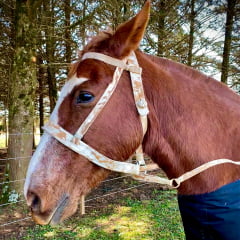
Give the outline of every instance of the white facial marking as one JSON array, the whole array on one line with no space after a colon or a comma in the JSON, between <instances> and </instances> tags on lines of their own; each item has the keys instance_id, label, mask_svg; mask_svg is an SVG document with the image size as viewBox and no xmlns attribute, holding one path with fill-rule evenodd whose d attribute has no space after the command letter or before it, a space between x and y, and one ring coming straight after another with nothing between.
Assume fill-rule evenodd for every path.
<instances>
[{"instance_id":1,"label":"white facial marking","mask_svg":"<svg viewBox=\"0 0 240 240\"><path fill-rule=\"evenodd\" d=\"M29 189L32 174L41 166L41 160L47 148L51 147L51 142L52 138L49 134L45 133L44 134L41 138L40 142L37 148L30 161L29 166L27 172L24 188L24 194L25 198L27 197L28 187ZM58 124L58 110L61 104L65 98L74 88L75 87L79 85L88 80L87 78L77 78L75 74L73 77L69 79L63 87L60 96L52 113L50 117L50 119L53 123Z\"/></svg>"},{"instance_id":2,"label":"white facial marking","mask_svg":"<svg viewBox=\"0 0 240 240\"><path fill-rule=\"evenodd\" d=\"M48 144L51 138L50 134L44 133L44 135L42 136L39 144L30 161L28 168L25 182L24 187L24 194L25 198L27 197L27 193L30 183L31 176L33 172L37 169L39 161L41 157L44 153L46 148L49 144Z\"/></svg>"},{"instance_id":3,"label":"white facial marking","mask_svg":"<svg viewBox=\"0 0 240 240\"><path fill-rule=\"evenodd\" d=\"M50 119L53 123L57 124L58 122L58 110L61 104L65 98L74 88L74 87L79 85L88 80L87 78L77 78L75 74L74 76L67 81L63 87L60 94L59 98L53 111L50 117Z\"/></svg>"}]
</instances>

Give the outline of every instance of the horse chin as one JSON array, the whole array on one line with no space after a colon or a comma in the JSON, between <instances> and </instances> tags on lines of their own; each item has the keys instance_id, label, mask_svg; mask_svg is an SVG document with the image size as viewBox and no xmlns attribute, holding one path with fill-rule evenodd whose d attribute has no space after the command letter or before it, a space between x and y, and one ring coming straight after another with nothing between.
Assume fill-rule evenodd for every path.
<instances>
[{"instance_id":1,"label":"horse chin","mask_svg":"<svg viewBox=\"0 0 240 240\"><path fill-rule=\"evenodd\" d=\"M38 224L43 225L52 225L52 226L60 224L64 220L68 217L74 214L77 209L77 204L70 204L69 197L68 195L63 195L61 199L54 210L49 214L37 214L32 212L32 217L34 221Z\"/></svg>"},{"instance_id":2,"label":"horse chin","mask_svg":"<svg viewBox=\"0 0 240 240\"><path fill-rule=\"evenodd\" d=\"M32 218L35 222L36 223L40 225L46 225L50 223L48 222L50 222L48 218L44 217L43 216L32 213Z\"/></svg>"}]
</instances>

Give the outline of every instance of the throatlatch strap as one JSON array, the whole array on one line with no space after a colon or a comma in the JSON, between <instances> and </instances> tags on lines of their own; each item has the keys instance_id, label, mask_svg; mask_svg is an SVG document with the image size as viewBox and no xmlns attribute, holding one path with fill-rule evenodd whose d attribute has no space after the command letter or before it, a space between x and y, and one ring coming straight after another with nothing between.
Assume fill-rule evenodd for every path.
<instances>
[{"instance_id":1,"label":"throatlatch strap","mask_svg":"<svg viewBox=\"0 0 240 240\"><path fill-rule=\"evenodd\" d=\"M147 103L144 92L142 80L141 73L130 72L130 75L132 86L134 98L137 109L140 116L147 119L147 114L148 116L149 111ZM136 56L134 52L132 52L128 58L127 61L129 68L136 66L138 66L138 62ZM147 129L144 125L143 127L144 131L144 135ZM147 122L142 123L145 124L147 124Z\"/></svg>"},{"instance_id":2,"label":"throatlatch strap","mask_svg":"<svg viewBox=\"0 0 240 240\"><path fill-rule=\"evenodd\" d=\"M145 135L147 130L147 122L148 124L147 116L149 112L149 111L147 103L144 92L142 80L141 73L130 72L130 77L132 85L133 93L136 107L139 114L143 132L143 139ZM142 166L145 165L144 156L142 146L142 144L136 149L135 154L137 162ZM129 69L130 67L139 66L136 56L134 52L132 52L128 58L127 62Z\"/></svg>"},{"instance_id":3,"label":"throatlatch strap","mask_svg":"<svg viewBox=\"0 0 240 240\"><path fill-rule=\"evenodd\" d=\"M142 70L139 66L135 53L133 51L126 59L122 60L116 59L106 55L100 53L94 52L88 52L83 55L82 60L89 59L93 59L98 60L117 67L114 73L112 82L111 82L101 98L94 108L82 124L75 134L75 137L82 138L96 118L101 111L109 100L117 85L121 76L123 70L126 70L130 72L130 76L132 85L133 93L136 107L140 116L140 119L143 131L143 137L147 130L147 116L149 112L147 104L145 97L144 92L141 75ZM145 165L144 157L142 148L142 144L136 150L135 154L137 162L141 165Z\"/></svg>"}]
</instances>

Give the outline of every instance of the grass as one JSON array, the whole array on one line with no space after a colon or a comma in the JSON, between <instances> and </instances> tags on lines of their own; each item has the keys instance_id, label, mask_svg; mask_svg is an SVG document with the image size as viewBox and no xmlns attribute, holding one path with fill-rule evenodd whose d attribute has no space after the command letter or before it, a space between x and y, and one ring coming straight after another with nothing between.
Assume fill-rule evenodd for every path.
<instances>
[{"instance_id":1,"label":"grass","mask_svg":"<svg viewBox=\"0 0 240 240\"><path fill-rule=\"evenodd\" d=\"M74 217L64 223L64 225L55 227L47 226L36 226L28 229L22 234L21 239L24 240L49 240L64 240L69 239L78 240L76 239L93 240L97 239L100 240L184 240L184 234L178 209L175 191L168 190L164 191L155 190L152 194L151 200L140 201L131 197L123 198L119 204L114 204L106 206L94 211L93 209L87 211L91 212L91 213L82 217ZM17 238L8 238L14 240Z\"/></svg>"}]
</instances>

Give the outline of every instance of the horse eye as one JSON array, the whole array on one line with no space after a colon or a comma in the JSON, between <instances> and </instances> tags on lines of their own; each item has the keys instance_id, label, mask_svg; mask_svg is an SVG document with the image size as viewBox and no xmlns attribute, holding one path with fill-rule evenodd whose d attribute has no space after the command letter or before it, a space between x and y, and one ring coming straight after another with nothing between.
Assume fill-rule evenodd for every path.
<instances>
[{"instance_id":1,"label":"horse eye","mask_svg":"<svg viewBox=\"0 0 240 240\"><path fill-rule=\"evenodd\" d=\"M80 92L76 99L76 103L78 104L85 103L89 103L93 101L94 99L94 97L91 93L87 92Z\"/></svg>"}]
</instances>

